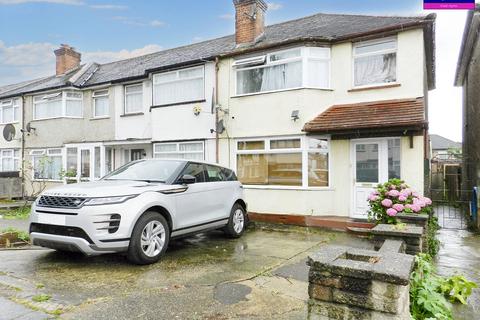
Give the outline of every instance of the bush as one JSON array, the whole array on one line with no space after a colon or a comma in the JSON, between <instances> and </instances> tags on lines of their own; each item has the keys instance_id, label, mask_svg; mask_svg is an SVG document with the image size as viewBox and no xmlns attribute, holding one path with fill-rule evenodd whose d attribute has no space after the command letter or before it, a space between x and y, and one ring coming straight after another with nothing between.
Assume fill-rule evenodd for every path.
<instances>
[{"instance_id":1,"label":"bush","mask_svg":"<svg viewBox=\"0 0 480 320\"><path fill-rule=\"evenodd\" d=\"M369 220L374 221L377 223L396 224L397 222L396 216L401 213L406 213L429 214L433 211L431 206L432 202L429 198L425 197L410 189L410 188L404 181L397 179L392 179L383 184L379 184L373 192L369 195L368 200L370 207L368 214Z\"/></svg>"},{"instance_id":2,"label":"bush","mask_svg":"<svg viewBox=\"0 0 480 320\"><path fill-rule=\"evenodd\" d=\"M415 257L415 269L410 278L410 311L412 318L416 320L433 319L453 319L452 312L452 307L448 300L452 302L460 302L465 304L468 297L471 293L473 288L478 287L475 283L469 281L462 276L457 275L447 278L441 277L435 274L435 269L432 263L430 255L424 254L420 254Z\"/></svg>"}]
</instances>

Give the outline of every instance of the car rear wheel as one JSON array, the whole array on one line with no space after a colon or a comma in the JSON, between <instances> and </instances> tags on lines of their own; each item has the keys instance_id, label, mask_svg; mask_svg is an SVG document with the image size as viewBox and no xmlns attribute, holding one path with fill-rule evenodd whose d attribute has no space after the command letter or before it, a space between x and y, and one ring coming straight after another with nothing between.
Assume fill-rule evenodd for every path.
<instances>
[{"instance_id":1,"label":"car rear wheel","mask_svg":"<svg viewBox=\"0 0 480 320\"><path fill-rule=\"evenodd\" d=\"M146 212L138 220L133 230L127 255L128 260L136 264L142 265L151 264L157 262L165 252L168 246L170 236L170 232L168 224L165 218L157 212Z\"/></svg>"},{"instance_id":2,"label":"car rear wheel","mask_svg":"<svg viewBox=\"0 0 480 320\"><path fill-rule=\"evenodd\" d=\"M246 226L246 213L244 208L240 204L236 203L232 208L228 224L224 229L225 233L229 236L233 238L239 238L244 233Z\"/></svg>"}]
</instances>

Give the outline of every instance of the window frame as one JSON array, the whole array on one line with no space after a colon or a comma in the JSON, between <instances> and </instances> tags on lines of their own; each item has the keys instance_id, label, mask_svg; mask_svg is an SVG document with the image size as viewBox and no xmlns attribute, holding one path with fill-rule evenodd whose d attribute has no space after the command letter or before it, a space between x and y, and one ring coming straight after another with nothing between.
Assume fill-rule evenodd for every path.
<instances>
[{"instance_id":1,"label":"window frame","mask_svg":"<svg viewBox=\"0 0 480 320\"><path fill-rule=\"evenodd\" d=\"M33 181L59 182L64 182L64 178L63 180L60 176L59 179L39 178L35 178L35 157L49 157L47 158L56 157L61 157L61 167L60 171L64 170L65 160L65 148L49 148L45 149L34 149L30 150L29 155L31 158L32 167L31 170L31 176Z\"/></svg>"},{"instance_id":2,"label":"window frame","mask_svg":"<svg viewBox=\"0 0 480 320\"><path fill-rule=\"evenodd\" d=\"M203 156L201 160L194 159L180 158L178 159L195 162L196 161L206 160L205 159L206 154L205 149L205 141L203 140L197 140L193 141L187 141L165 142L157 142L153 143L152 153L153 157L153 158L157 158L157 155L166 154L198 154L201 152L199 151L180 151L180 145L183 144L188 144L197 143L202 145L202 154ZM176 145L176 151L162 152L157 152L156 149L156 145ZM159 159L163 158L160 155Z\"/></svg>"},{"instance_id":3,"label":"window frame","mask_svg":"<svg viewBox=\"0 0 480 320\"><path fill-rule=\"evenodd\" d=\"M277 136L275 137L260 137L240 139L235 139L233 163L235 169L231 170L236 174L238 181L241 181L238 177L238 161L237 156L244 154L295 154L301 153L302 163L302 185L300 186L263 185L252 185L244 184L244 187L252 189L275 189L298 190L318 190L329 191L333 190L332 183L332 165L331 138L330 136ZM315 139L326 140L328 144L328 148L325 152L328 156L328 186L319 187L317 186L309 186L308 179L308 156L310 152L322 152L321 149L314 149L309 147L309 139ZM300 148L272 149L270 147L270 142L278 140L293 140L295 139L300 139ZM265 141L265 149L261 150L238 150L238 142L261 141L261 140Z\"/></svg>"},{"instance_id":4,"label":"window frame","mask_svg":"<svg viewBox=\"0 0 480 320\"><path fill-rule=\"evenodd\" d=\"M44 120L61 118L80 119L84 119L84 96L83 91L68 89L70 90L65 90L52 93L42 94L33 96L32 100L33 100L32 112L34 121L39 121ZM37 105L47 103L49 102L42 102L36 101L38 97L42 100L46 100L48 99L55 98L60 96L60 99L56 99L61 101L61 114L51 117L37 118ZM66 114L67 108L67 101L81 101L81 116L70 116ZM81 98L77 98L67 97L68 93L77 93L81 95Z\"/></svg>"},{"instance_id":5,"label":"window frame","mask_svg":"<svg viewBox=\"0 0 480 320\"><path fill-rule=\"evenodd\" d=\"M367 88L374 87L381 87L390 85L394 85L399 83L398 78L398 37L396 36L377 39L357 42L352 43L352 75L351 82L352 88L357 89ZM388 54L390 53L395 53L396 55L395 81L391 82L374 83L356 86L355 83L355 62L356 58L366 57L371 56L382 54ZM395 49L387 49L366 53L360 54L356 54L356 49L360 47L369 46L382 43L390 42L395 41Z\"/></svg>"},{"instance_id":6,"label":"window frame","mask_svg":"<svg viewBox=\"0 0 480 320\"><path fill-rule=\"evenodd\" d=\"M92 96L93 104L92 102L93 107L92 114L92 118L95 119L109 118L110 116L110 93L108 88L104 88L106 89L99 89L92 92ZM107 114L99 116L96 116L96 107L97 99L100 98L107 98L108 106L108 110ZM97 94L100 92L107 92L104 94Z\"/></svg>"},{"instance_id":7,"label":"window frame","mask_svg":"<svg viewBox=\"0 0 480 320\"><path fill-rule=\"evenodd\" d=\"M143 82L138 82L140 83L136 83L128 84L124 85L124 103L123 114L126 115L139 114L144 112L144 107L143 103L144 93ZM131 93L127 93L127 88L131 87L135 87L133 86L139 86L141 87L141 91L140 93L142 98L141 100L141 104L140 109L135 111L129 112L127 112L127 96L133 94ZM138 95L138 92L133 93Z\"/></svg>"},{"instance_id":8,"label":"window frame","mask_svg":"<svg viewBox=\"0 0 480 320\"><path fill-rule=\"evenodd\" d=\"M19 123L20 121L19 116L20 118L20 99L18 98L10 98L12 99L0 100L0 125L13 124ZM5 119L3 119L3 116L4 108L9 107L13 108L12 109L13 115L13 121L5 121ZM8 104L6 103L9 102Z\"/></svg>"},{"instance_id":9,"label":"window frame","mask_svg":"<svg viewBox=\"0 0 480 320\"><path fill-rule=\"evenodd\" d=\"M197 102L202 102L206 100L206 70L205 65L199 65L201 66L196 66L169 71L160 73L156 73L152 75L152 101L154 106L164 106L184 104L192 103ZM164 103L158 103L158 101L155 101L155 91L156 85L163 84L175 83L189 80L200 79L200 77L203 81L203 86L202 95L199 99L193 100L181 100L172 102ZM180 72L189 70L193 70L196 69L202 69L202 76L183 78L183 79L179 77ZM175 74L177 78L173 80L163 81L157 82L156 77L163 76L170 74Z\"/></svg>"},{"instance_id":10,"label":"window frame","mask_svg":"<svg viewBox=\"0 0 480 320\"><path fill-rule=\"evenodd\" d=\"M331 47L327 46L321 46L311 47L304 46L302 47L295 47L277 51L270 52L264 55L234 60L231 66L233 68L234 78L234 93L232 97L238 97L286 91L292 90L305 89L333 90L332 89L331 73L332 65ZM238 93L238 78L237 73L241 71L265 68L277 65L281 65L300 61L302 64L302 84L298 87L287 88L275 90L262 91L249 93ZM309 85L309 72L308 63L310 60L319 61L328 61L328 87ZM296 57L287 58L271 62L271 56L298 50L300 50L300 56ZM316 48L325 49L327 53L327 58L316 57L310 54L310 48ZM264 63L260 64L263 59Z\"/></svg>"},{"instance_id":11,"label":"window frame","mask_svg":"<svg viewBox=\"0 0 480 320\"><path fill-rule=\"evenodd\" d=\"M16 172L20 171L20 157L21 159L20 153L20 149L16 148L2 148L4 149L0 149L0 172ZM13 163L13 170L9 171L4 170L3 165L3 159L6 158L12 159ZM10 151L12 155L11 157L5 157L3 156L4 152L7 152ZM15 155L17 152L17 156ZM15 167L17 168L15 171Z\"/></svg>"}]
</instances>

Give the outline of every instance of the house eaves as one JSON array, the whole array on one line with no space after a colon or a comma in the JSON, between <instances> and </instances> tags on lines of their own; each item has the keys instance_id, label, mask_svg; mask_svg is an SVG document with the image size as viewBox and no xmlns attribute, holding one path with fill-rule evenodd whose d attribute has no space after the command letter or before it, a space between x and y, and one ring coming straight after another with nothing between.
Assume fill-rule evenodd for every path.
<instances>
[{"instance_id":1,"label":"house eaves","mask_svg":"<svg viewBox=\"0 0 480 320\"><path fill-rule=\"evenodd\" d=\"M477 43L479 38L480 22L480 5L476 4L476 9L469 12L467 17L464 31L457 66L454 85L459 87L463 85L464 81L472 56L475 47Z\"/></svg>"}]
</instances>

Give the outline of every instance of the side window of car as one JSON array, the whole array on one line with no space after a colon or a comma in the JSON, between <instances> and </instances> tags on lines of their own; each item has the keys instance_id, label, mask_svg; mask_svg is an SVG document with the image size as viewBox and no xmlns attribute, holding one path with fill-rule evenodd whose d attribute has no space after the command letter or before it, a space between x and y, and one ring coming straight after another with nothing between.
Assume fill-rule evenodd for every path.
<instances>
[{"instance_id":1,"label":"side window of car","mask_svg":"<svg viewBox=\"0 0 480 320\"><path fill-rule=\"evenodd\" d=\"M224 177L225 177L225 181L237 181L237 178L235 174L232 170L224 168L222 168L222 172Z\"/></svg>"},{"instance_id":2,"label":"side window of car","mask_svg":"<svg viewBox=\"0 0 480 320\"><path fill-rule=\"evenodd\" d=\"M206 165L206 170L208 182L217 182L226 181L226 180L223 175L221 168L214 166L210 165Z\"/></svg>"},{"instance_id":3,"label":"side window of car","mask_svg":"<svg viewBox=\"0 0 480 320\"><path fill-rule=\"evenodd\" d=\"M202 164L190 163L183 173L183 175L190 175L195 177L196 179L196 183L206 182L205 181L204 168Z\"/></svg>"}]
</instances>

